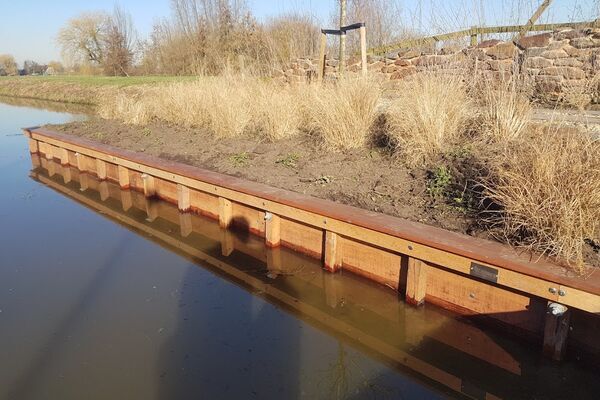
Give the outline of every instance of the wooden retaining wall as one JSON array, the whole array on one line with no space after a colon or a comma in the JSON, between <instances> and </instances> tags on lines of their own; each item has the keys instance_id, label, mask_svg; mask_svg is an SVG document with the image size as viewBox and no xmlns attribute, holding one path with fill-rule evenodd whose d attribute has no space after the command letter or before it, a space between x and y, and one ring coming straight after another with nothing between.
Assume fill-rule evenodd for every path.
<instances>
[{"instance_id":1,"label":"wooden retaining wall","mask_svg":"<svg viewBox=\"0 0 600 400\"><path fill-rule=\"evenodd\" d=\"M530 387L532 382L541 382L533 391L539 397L557 397L556 389L540 379L537 361L533 364L518 346L506 346L505 340L492 332L487 332L462 319L448 318L443 311L434 308L422 309L404 307L390 291L376 290L364 279L353 279L352 275L320 274L314 270L320 267L319 261L282 247L268 248L259 236L242 234L221 228L211 219L191 213L182 213L173 205L147 198L141 193L121 189L115 184L97 179L70 166L62 166L54 161L31 155L37 166L31 174L32 178L107 218L137 233L143 232L146 238L182 255L224 277L308 318L308 322L347 340L360 349L364 348L395 368L402 366L428 383L476 398L502 398L527 397L522 387ZM432 348L437 353L443 353L445 357L431 357ZM275 280L276 275L285 275L285 279ZM487 371L483 379L480 373L482 370ZM447 362L448 355L452 355L451 362ZM335 311L343 306L343 312Z\"/></svg>"},{"instance_id":2,"label":"wooden retaining wall","mask_svg":"<svg viewBox=\"0 0 600 400\"><path fill-rule=\"evenodd\" d=\"M121 188L139 191L148 197L158 197L177 205L183 211L192 211L218 220L222 228L233 226L246 230L265 240L268 247L285 246L320 260L328 271L348 270L402 292L408 302L418 305L428 302L469 315L482 316L532 337L544 337L545 353L553 358L562 358L569 333L569 342L600 353L600 340L589 330L598 326L600 310L600 277L592 268L582 276L577 276L550 260L533 255L520 253L510 247L409 221L283 190L174 162L164 160L40 128L25 129L30 141L30 152L95 175L98 179L116 181Z\"/></svg>"}]
</instances>

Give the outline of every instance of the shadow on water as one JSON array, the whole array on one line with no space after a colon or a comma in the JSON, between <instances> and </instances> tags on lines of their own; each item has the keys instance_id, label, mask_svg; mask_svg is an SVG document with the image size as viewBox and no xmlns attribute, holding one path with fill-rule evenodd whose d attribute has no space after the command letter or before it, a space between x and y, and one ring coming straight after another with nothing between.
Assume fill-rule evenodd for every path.
<instances>
[{"instance_id":1,"label":"shadow on water","mask_svg":"<svg viewBox=\"0 0 600 400\"><path fill-rule=\"evenodd\" d=\"M181 255L201 268L192 265L185 271L177 295L177 315L169 337L159 345L156 382L159 398L349 398L431 398L435 397L500 398L592 398L600 389L600 384L594 372L575 363L553 364L540 358L539 349L479 327L469 321L434 307L412 308L399 301L397 294L343 271L337 274L324 273L318 261L283 248L269 249L255 236L222 229L213 221L198 215L182 214L172 204L149 200L137 192L120 190L116 185L96 180L73 169L39 158L34 161L33 178L83 205ZM249 226L248 221L236 220L237 225ZM25 386L31 373L19 381Z\"/></svg>"}]
</instances>

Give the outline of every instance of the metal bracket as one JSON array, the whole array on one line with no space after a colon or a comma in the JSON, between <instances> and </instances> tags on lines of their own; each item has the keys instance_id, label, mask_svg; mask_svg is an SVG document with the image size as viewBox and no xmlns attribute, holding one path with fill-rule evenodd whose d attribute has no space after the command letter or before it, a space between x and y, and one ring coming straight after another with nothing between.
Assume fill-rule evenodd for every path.
<instances>
[{"instance_id":1,"label":"metal bracket","mask_svg":"<svg viewBox=\"0 0 600 400\"><path fill-rule=\"evenodd\" d=\"M470 275L490 282L497 283L498 279L498 269L490 267L473 262L472 261L470 268Z\"/></svg>"}]
</instances>

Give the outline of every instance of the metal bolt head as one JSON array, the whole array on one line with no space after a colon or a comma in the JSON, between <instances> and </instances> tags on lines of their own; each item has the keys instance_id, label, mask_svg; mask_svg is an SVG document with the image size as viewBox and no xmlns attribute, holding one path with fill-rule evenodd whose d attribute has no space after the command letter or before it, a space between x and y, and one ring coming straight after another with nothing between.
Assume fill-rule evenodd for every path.
<instances>
[{"instance_id":1,"label":"metal bolt head","mask_svg":"<svg viewBox=\"0 0 600 400\"><path fill-rule=\"evenodd\" d=\"M555 294L557 293L557 289L553 287L551 287L548 289L551 294Z\"/></svg>"},{"instance_id":2,"label":"metal bolt head","mask_svg":"<svg viewBox=\"0 0 600 400\"><path fill-rule=\"evenodd\" d=\"M558 292L559 297L560 296L564 296L566 295L566 291L565 291L562 289L561 288Z\"/></svg>"}]
</instances>

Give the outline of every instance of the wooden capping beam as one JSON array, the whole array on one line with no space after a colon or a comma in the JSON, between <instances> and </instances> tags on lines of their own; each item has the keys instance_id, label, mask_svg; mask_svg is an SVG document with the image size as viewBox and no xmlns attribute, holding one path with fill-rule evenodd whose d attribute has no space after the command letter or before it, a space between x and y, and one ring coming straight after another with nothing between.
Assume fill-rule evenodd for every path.
<instances>
[{"instance_id":1,"label":"wooden capping beam","mask_svg":"<svg viewBox=\"0 0 600 400\"><path fill-rule=\"evenodd\" d=\"M325 236L324 245L324 267L327 271L332 272L337 272L342 266L342 258L341 241L341 237L336 233L329 231L325 231L324 238Z\"/></svg>"},{"instance_id":2,"label":"wooden capping beam","mask_svg":"<svg viewBox=\"0 0 600 400\"><path fill-rule=\"evenodd\" d=\"M35 154L39 153L39 144L37 140L29 138L28 141L29 149L30 153Z\"/></svg>"},{"instance_id":3,"label":"wooden capping beam","mask_svg":"<svg viewBox=\"0 0 600 400\"><path fill-rule=\"evenodd\" d=\"M276 247L280 246L281 240L281 227L281 218L277 215L275 215L269 212L265 212L265 243L267 247Z\"/></svg>"},{"instance_id":4,"label":"wooden capping beam","mask_svg":"<svg viewBox=\"0 0 600 400\"><path fill-rule=\"evenodd\" d=\"M191 208L190 194L190 190L188 187L181 184L177 184L177 201L178 207L180 211L185 212L189 211Z\"/></svg>"},{"instance_id":5,"label":"wooden capping beam","mask_svg":"<svg viewBox=\"0 0 600 400\"><path fill-rule=\"evenodd\" d=\"M427 266L420 260L409 256L408 262L406 290L406 302L418 306L423 304L425 300L427 285Z\"/></svg>"},{"instance_id":6,"label":"wooden capping beam","mask_svg":"<svg viewBox=\"0 0 600 400\"><path fill-rule=\"evenodd\" d=\"M96 159L96 174L99 180L106 180L107 178L107 169L106 162L100 159Z\"/></svg>"},{"instance_id":7,"label":"wooden capping beam","mask_svg":"<svg viewBox=\"0 0 600 400\"><path fill-rule=\"evenodd\" d=\"M566 350L567 339L570 327L570 310L565 306L559 303L549 302L546 314L545 323L543 343L543 351L544 355L556 361L560 361L564 358Z\"/></svg>"},{"instance_id":8,"label":"wooden capping beam","mask_svg":"<svg viewBox=\"0 0 600 400\"><path fill-rule=\"evenodd\" d=\"M448 270L468 276L487 271L494 284L501 286L593 313L600 313L600 276L589 269L583 274L585 278L571 274L567 269L549 258L517 250L501 243L474 238L454 232L406 220L288 191L179 163L121 149L82 138L39 128L27 133L34 139L39 140L42 149L49 145L59 146L95 159L126 167L131 170L183 185L195 190L222 198L220 206L233 201L245 206L270 212L284 218L288 219L392 252L416 258L430 264L439 265ZM221 209L220 218L222 223L231 221ZM548 289L562 287L562 295Z\"/></svg>"},{"instance_id":9,"label":"wooden capping beam","mask_svg":"<svg viewBox=\"0 0 600 400\"><path fill-rule=\"evenodd\" d=\"M156 195L156 191L155 180L153 176L146 173L145 173L141 175L141 176L143 183L143 189L144 195L148 198L153 197Z\"/></svg>"},{"instance_id":10,"label":"wooden capping beam","mask_svg":"<svg viewBox=\"0 0 600 400\"><path fill-rule=\"evenodd\" d=\"M130 188L130 184L129 169L120 165L118 165L118 179L119 185L122 190L126 190Z\"/></svg>"},{"instance_id":11,"label":"wooden capping beam","mask_svg":"<svg viewBox=\"0 0 600 400\"><path fill-rule=\"evenodd\" d=\"M231 225L232 219L232 202L226 198L220 197L218 198L219 205L219 223L220 227L226 229Z\"/></svg>"}]
</instances>

